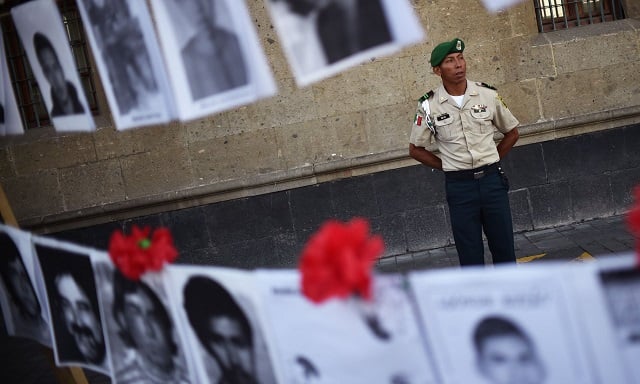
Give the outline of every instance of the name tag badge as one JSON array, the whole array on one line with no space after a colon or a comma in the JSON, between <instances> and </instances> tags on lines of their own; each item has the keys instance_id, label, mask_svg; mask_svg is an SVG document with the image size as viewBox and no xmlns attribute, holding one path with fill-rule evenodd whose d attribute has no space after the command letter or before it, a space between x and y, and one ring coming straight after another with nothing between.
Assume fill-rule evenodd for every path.
<instances>
[{"instance_id":1,"label":"name tag badge","mask_svg":"<svg viewBox=\"0 0 640 384\"><path fill-rule=\"evenodd\" d=\"M442 114L437 116L436 119L438 121L442 121L447 119L451 117L450 116L448 113L444 113Z\"/></svg>"},{"instance_id":2,"label":"name tag badge","mask_svg":"<svg viewBox=\"0 0 640 384\"><path fill-rule=\"evenodd\" d=\"M486 105L482 105L478 104L479 105L473 105L471 108L472 112L477 113L482 113L486 112L488 107Z\"/></svg>"}]
</instances>

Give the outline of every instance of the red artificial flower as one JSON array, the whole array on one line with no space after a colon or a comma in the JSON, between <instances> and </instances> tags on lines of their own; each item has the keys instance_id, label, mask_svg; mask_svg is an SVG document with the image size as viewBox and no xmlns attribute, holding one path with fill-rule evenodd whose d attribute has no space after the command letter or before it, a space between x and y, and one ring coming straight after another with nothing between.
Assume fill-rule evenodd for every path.
<instances>
[{"instance_id":1,"label":"red artificial flower","mask_svg":"<svg viewBox=\"0 0 640 384\"><path fill-rule=\"evenodd\" d=\"M173 240L170 231L166 228L159 228L154 231L150 238L151 229L148 227L140 228L134 225L129 236L124 235L122 231L118 230L113 233L110 240L109 249L109 255L113 262L123 275L133 280L138 280L142 274L148 271L158 271L163 267L165 263L174 261L178 254L173 244Z\"/></svg>"},{"instance_id":2,"label":"red artificial flower","mask_svg":"<svg viewBox=\"0 0 640 384\"><path fill-rule=\"evenodd\" d=\"M348 224L332 220L325 222L318 231L308 241L302 253L299 267L302 277L302 293L315 303L319 303L334 296L342 298L354 294L366 299L371 299L371 271L372 267L384 248L383 239L379 236L369 236L369 223L364 218L353 218Z\"/></svg>"},{"instance_id":3,"label":"red artificial flower","mask_svg":"<svg viewBox=\"0 0 640 384\"><path fill-rule=\"evenodd\" d=\"M627 216L627 221L629 228L631 232L636 238L637 265L640 266L640 186L637 186L634 191L635 199L635 204L630 211Z\"/></svg>"}]
</instances>

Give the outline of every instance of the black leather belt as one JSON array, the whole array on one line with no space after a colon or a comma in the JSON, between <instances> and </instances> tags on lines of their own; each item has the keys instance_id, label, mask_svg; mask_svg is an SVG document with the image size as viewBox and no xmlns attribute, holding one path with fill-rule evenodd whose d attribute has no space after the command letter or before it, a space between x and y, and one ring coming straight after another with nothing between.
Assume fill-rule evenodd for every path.
<instances>
[{"instance_id":1,"label":"black leather belt","mask_svg":"<svg viewBox=\"0 0 640 384\"><path fill-rule=\"evenodd\" d=\"M500 162L495 163L476 168L468 170L452 171L446 171L444 175L448 178L457 179L479 179L485 176L499 171L500 167Z\"/></svg>"}]
</instances>

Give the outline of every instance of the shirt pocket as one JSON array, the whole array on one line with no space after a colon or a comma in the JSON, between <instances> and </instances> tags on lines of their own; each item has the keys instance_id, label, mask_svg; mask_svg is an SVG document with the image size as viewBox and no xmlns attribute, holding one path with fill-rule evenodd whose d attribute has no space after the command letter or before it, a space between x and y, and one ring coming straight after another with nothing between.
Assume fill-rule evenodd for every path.
<instances>
[{"instance_id":1,"label":"shirt pocket","mask_svg":"<svg viewBox=\"0 0 640 384\"><path fill-rule=\"evenodd\" d=\"M455 128L457 124L453 124L454 120L453 116L444 116L440 115L435 117L435 123L437 135L437 139L444 141L449 141L455 139L456 135Z\"/></svg>"},{"instance_id":2,"label":"shirt pocket","mask_svg":"<svg viewBox=\"0 0 640 384\"><path fill-rule=\"evenodd\" d=\"M492 114L489 109L482 109L478 110L471 108L470 114L472 118L473 126L478 132L482 133L486 133L493 132Z\"/></svg>"}]
</instances>

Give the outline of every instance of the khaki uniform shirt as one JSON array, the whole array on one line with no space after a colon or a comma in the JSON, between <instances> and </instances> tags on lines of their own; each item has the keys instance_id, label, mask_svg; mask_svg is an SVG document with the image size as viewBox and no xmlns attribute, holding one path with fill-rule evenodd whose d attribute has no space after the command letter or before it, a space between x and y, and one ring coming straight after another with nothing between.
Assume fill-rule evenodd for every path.
<instances>
[{"instance_id":1,"label":"khaki uniform shirt","mask_svg":"<svg viewBox=\"0 0 640 384\"><path fill-rule=\"evenodd\" d=\"M463 98L462 107L458 106L442 85L431 95L425 100L418 104L409 142L418 147L426 147L435 141L439 151L444 171L468 170L497 162L499 157L494 139L495 128L502 133L507 133L520 124L506 106L495 90L478 83L467 81L467 88ZM428 128L424 102L428 105L431 118L434 124L435 134Z\"/></svg>"}]
</instances>

